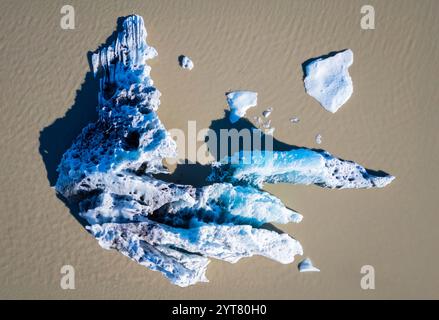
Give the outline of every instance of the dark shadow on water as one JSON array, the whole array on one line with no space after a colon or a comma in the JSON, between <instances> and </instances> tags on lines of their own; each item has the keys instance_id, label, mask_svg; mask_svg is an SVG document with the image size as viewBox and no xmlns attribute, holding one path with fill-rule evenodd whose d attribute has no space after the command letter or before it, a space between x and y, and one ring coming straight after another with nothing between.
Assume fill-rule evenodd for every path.
<instances>
[{"instance_id":1,"label":"dark shadow on water","mask_svg":"<svg viewBox=\"0 0 439 320\"><path fill-rule=\"evenodd\" d=\"M58 199L62 202L69 208L70 212L72 215L78 222L80 224L84 227L86 227L88 224L85 219L80 216L80 212L78 203L74 202L70 202L69 200L65 198L60 194L57 193L56 195Z\"/></svg>"},{"instance_id":2,"label":"dark shadow on water","mask_svg":"<svg viewBox=\"0 0 439 320\"><path fill-rule=\"evenodd\" d=\"M339 53L346 51L348 49L342 49L344 50L337 51L333 51L325 55L319 56L320 57L311 58L302 63L303 79L305 79L306 75L306 67L311 63L317 60L322 59L326 59L330 57L332 57Z\"/></svg>"}]
</instances>

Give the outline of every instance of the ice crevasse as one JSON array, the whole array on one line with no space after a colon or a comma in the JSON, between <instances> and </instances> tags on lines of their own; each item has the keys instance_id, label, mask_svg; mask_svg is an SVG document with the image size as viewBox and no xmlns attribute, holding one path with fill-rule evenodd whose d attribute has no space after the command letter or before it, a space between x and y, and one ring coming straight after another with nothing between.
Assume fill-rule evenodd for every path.
<instances>
[{"instance_id":1,"label":"ice crevasse","mask_svg":"<svg viewBox=\"0 0 439 320\"><path fill-rule=\"evenodd\" d=\"M354 188L382 187L391 181L391 176L377 177L357 164L340 160L326 153L303 149L282 153L261 154L250 165L244 162L233 165L222 162L213 164L209 184L203 187L170 183L156 178L157 173L169 173L163 165L164 158L176 156L176 144L156 114L160 103L160 93L154 86L147 61L157 56L157 51L146 43L147 34L142 17L132 14L123 20L113 43L99 48L92 56L93 72L100 82L97 111L99 120L86 126L63 156L58 168L59 175L55 188L64 198L79 205L80 214L87 222L87 228L103 248L116 250L147 268L160 272L173 283L182 287L207 281L205 273L210 259L219 259L233 263L245 257L260 255L285 264L293 262L295 256L303 254L302 245L291 236L263 228L264 224L270 222L280 223L301 222L302 216L284 205L281 200L261 189L262 184L282 182L313 184L329 187ZM339 177L332 175L340 167ZM247 156L241 153L235 156L241 158Z\"/></svg>"}]
</instances>

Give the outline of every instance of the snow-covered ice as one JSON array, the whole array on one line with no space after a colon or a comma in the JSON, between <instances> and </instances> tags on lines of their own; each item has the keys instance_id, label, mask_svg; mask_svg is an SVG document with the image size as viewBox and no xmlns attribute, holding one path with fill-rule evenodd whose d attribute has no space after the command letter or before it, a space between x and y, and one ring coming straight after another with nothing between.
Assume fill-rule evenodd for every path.
<instances>
[{"instance_id":1,"label":"snow-covered ice","mask_svg":"<svg viewBox=\"0 0 439 320\"><path fill-rule=\"evenodd\" d=\"M305 258L305 259L301 261L298 265L298 268L300 272L320 272L320 269L319 269L314 266L312 262L309 258Z\"/></svg>"},{"instance_id":2,"label":"snow-covered ice","mask_svg":"<svg viewBox=\"0 0 439 320\"><path fill-rule=\"evenodd\" d=\"M241 117L245 116L248 109L257 105L257 93L250 91L234 91L226 94L227 100L230 110L230 114L229 119L231 123L237 122Z\"/></svg>"},{"instance_id":3,"label":"snow-covered ice","mask_svg":"<svg viewBox=\"0 0 439 320\"><path fill-rule=\"evenodd\" d=\"M347 69L353 64L353 52L349 49L326 57L318 58L310 62L305 65L305 74L304 83L306 91L309 95L313 97L328 111L334 113L350 98L353 92L353 87L352 80Z\"/></svg>"},{"instance_id":4,"label":"snow-covered ice","mask_svg":"<svg viewBox=\"0 0 439 320\"><path fill-rule=\"evenodd\" d=\"M192 70L194 66L194 64L192 60L188 57L183 55L179 57L179 62L181 67L184 69Z\"/></svg>"},{"instance_id":5,"label":"snow-covered ice","mask_svg":"<svg viewBox=\"0 0 439 320\"><path fill-rule=\"evenodd\" d=\"M315 141L317 144L321 144L322 142L322 136L320 133L315 136Z\"/></svg>"}]
</instances>

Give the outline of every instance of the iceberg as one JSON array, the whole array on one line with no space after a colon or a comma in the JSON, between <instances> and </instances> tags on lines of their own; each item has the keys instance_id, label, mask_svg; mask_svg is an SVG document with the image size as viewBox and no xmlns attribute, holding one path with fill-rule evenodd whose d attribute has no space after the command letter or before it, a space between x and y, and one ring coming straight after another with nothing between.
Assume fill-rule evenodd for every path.
<instances>
[{"instance_id":1,"label":"iceberg","mask_svg":"<svg viewBox=\"0 0 439 320\"><path fill-rule=\"evenodd\" d=\"M180 66L184 69L192 70L194 66L194 64L192 60L188 57L183 55L179 57L179 62Z\"/></svg>"},{"instance_id":2,"label":"iceberg","mask_svg":"<svg viewBox=\"0 0 439 320\"><path fill-rule=\"evenodd\" d=\"M245 116L248 109L257 105L257 93L250 91L234 91L226 94L227 100L228 105L230 109L230 114L229 119L231 123L237 122L241 117Z\"/></svg>"},{"instance_id":3,"label":"iceberg","mask_svg":"<svg viewBox=\"0 0 439 320\"><path fill-rule=\"evenodd\" d=\"M63 198L79 206L79 214L87 223L87 229L104 249L114 249L149 269L159 271L173 283L183 287L208 280L205 275L210 257L234 263L245 256L260 255L273 259L281 263L291 263L296 255L303 253L300 243L288 235L262 228L265 223L274 222L282 223L299 222L303 216L284 206L279 199L255 187L220 183L199 187L169 183L156 178L156 174L168 172L163 163L164 158L176 156L176 144L159 119L156 112L160 104L160 93L154 86L147 60L157 56L157 51L146 43L147 34L142 17L135 15L125 17L113 42L98 49L91 57L93 72L100 82L100 90L98 94L98 121L86 126L63 156L58 168L59 175L55 186L56 190Z\"/></svg>"},{"instance_id":4,"label":"iceberg","mask_svg":"<svg viewBox=\"0 0 439 320\"><path fill-rule=\"evenodd\" d=\"M206 272L210 259L218 259L234 263L245 257L260 255L285 264L293 262L296 255L303 255L302 244L288 234L272 230L265 225L269 223L299 223L303 216L287 207L276 197L261 189L264 183L285 183L313 184L330 188L355 188L384 187L394 178L387 175L379 176L355 163L338 159L326 152L306 149L296 149L289 151L267 151L256 153L237 153L228 161L213 164L208 183L201 187L168 182L158 178L158 174L170 174L163 164L165 158L177 157L176 144L156 114L160 104L160 92L154 85L147 61L157 56L157 51L146 43L147 34L142 16L132 15L123 19L113 41L100 47L91 57L92 71L100 83L97 108L98 120L86 126L63 156L57 170L59 175L55 187L58 194L68 202L77 205L88 230L103 248L116 250L145 267L160 272L172 283L183 287L207 281ZM248 107L256 104L257 93L242 91L228 94L234 117L242 116Z\"/></svg>"},{"instance_id":5,"label":"iceberg","mask_svg":"<svg viewBox=\"0 0 439 320\"><path fill-rule=\"evenodd\" d=\"M346 103L353 93L353 87L352 80L347 69L353 64L353 52L349 49L329 56L313 59L310 63L305 63L304 68L305 73L304 82L306 92L313 97L328 111L334 113L344 104Z\"/></svg>"},{"instance_id":6,"label":"iceberg","mask_svg":"<svg viewBox=\"0 0 439 320\"><path fill-rule=\"evenodd\" d=\"M301 261L298 265L298 268L300 272L320 272L320 269L319 269L314 266L312 262L309 258L305 258L305 259Z\"/></svg>"}]
</instances>

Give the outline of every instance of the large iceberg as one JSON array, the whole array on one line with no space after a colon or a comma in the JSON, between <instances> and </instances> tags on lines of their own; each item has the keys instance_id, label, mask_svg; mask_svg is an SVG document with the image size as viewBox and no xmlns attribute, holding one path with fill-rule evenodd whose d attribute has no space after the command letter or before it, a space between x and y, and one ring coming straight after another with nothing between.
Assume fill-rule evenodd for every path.
<instances>
[{"instance_id":1,"label":"large iceberg","mask_svg":"<svg viewBox=\"0 0 439 320\"><path fill-rule=\"evenodd\" d=\"M353 87L352 80L347 69L353 64L353 52L349 49L326 57L314 59L304 65L305 73L304 83L306 91L309 95L313 97L328 111L335 113L351 96L353 92Z\"/></svg>"},{"instance_id":2,"label":"large iceberg","mask_svg":"<svg viewBox=\"0 0 439 320\"><path fill-rule=\"evenodd\" d=\"M169 173L163 165L164 158L176 156L176 144L155 113L160 105L160 93L153 85L147 60L156 57L158 52L145 41L147 35L142 17L133 14L124 19L113 42L98 49L92 56L93 72L100 82L98 97L98 120L84 128L71 147L64 154L58 168L59 175L55 188L67 201L78 204L80 214L87 222L87 228L103 248L115 249L144 266L161 272L174 284L185 286L207 281L205 273L210 258L219 259L233 263L244 257L259 255L284 263L291 263L296 255L304 254L300 243L287 234L273 231L263 225L270 222L278 223L301 222L302 216L284 205L280 200L260 188L264 182L312 183L329 187L381 187L390 182L392 177L377 177L355 163L338 160L327 153L303 149L281 152L261 153L252 159L253 163L242 162L237 164L215 163L211 177L212 183L201 187L171 183L158 179L157 174ZM240 161L247 155L239 152L235 157Z\"/></svg>"}]
</instances>

